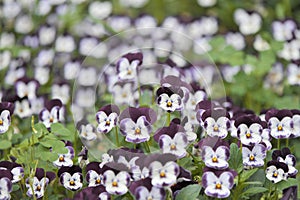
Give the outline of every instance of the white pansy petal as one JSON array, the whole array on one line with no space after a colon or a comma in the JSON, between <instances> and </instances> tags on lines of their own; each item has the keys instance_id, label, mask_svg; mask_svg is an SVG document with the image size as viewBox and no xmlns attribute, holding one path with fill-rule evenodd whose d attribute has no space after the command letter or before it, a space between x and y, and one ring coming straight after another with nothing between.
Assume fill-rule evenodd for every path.
<instances>
[{"instance_id":1,"label":"white pansy petal","mask_svg":"<svg viewBox=\"0 0 300 200\"><path fill-rule=\"evenodd\" d=\"M179 147L185 148L186 147L188 143L187 144L187 139L186 134L182 132L177 132L179 133L176 133L173 139L174 142L176 142L176 146Z\"/></svg>"},{"instance_id":2,"label":"white pansy petal","mask_svg":"<svg viewBox=\"0 0 300 200\"><path fill-rule=\"evenodd\" d=\"M215 154L214 150L209 146L204 146L202 152L202 157L204 161L212 159Z\"/></svg>"},{"instance_id":3,"label":"white pansy petal","mask_svg":"<svg viewBox=\"0 0 300 200\"><path fill-rule=\"evenodd\" d=\"M202 183L204 188L206 188L211 185L215 185L218 180L219 180L213 172L207 171L209 172L205 172L202 177Z\"/></svg>"},{"instance_id":4,"label":"white pansy petal","mask_svg":"<svg viewBox=\"0 0 300 200\"><path fill-rule=\"evenodd\" d=\"M225 198L229 197L230 193L230 190L226 187L224 186L220 189L216 189L216 186L215 185L211 185L207 187L204 192L205 192L205 194L212 197L221 198Z\"/></svg>"},{"instance_id":5,"label":"white pansy petal","mask_svg":"<svg viewBox=\"0 0 300 200\"><path fill-rule=\"evenodd\" d=\"M120 184L121 183L125 185L128 185L130 180L129 174L127 172L121 171L122 172L118 173L116 177Z\"/></svg>"}]
</instances>

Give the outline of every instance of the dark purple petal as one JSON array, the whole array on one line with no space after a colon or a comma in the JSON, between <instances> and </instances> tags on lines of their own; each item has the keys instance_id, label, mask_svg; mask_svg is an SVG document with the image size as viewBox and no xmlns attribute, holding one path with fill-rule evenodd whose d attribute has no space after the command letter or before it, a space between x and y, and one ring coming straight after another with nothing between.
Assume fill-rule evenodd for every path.
<instances>
[{"instance_id":1,"label":"dark purple petal","mask_svg":"<svg viewBox=\"0 0 300 200\"><path fill-rule=\"evenodd\" d=\"M278 170L279 168L285 170L283 171L287 173L288 171L288 167L285 163L273 160L272 160L268 162L267 163L267 167L271 166L275 166Z\"/></svg>"},{"instance_id":2,"label":"dark purple petal","mask_svg":"<svg viewBox=\"0 0 300 200\"><path fill-rule=\"evenodd\" d=\"M10 170L0 169L0 178L6 177L7 178L11 180L13 179L13 175L12 175Z\"/></svg>"},{"instance_id":3,"label":"dark purple petal","mask_svg":"<svg viewBox=\"0 0 300 200\"><path fill-rule=\"evenodd\" d=\"M51 111L52 108L56 106L61 107L64 105L62 104L61 100L57 99L53 99L49 101L47 101L45 102L45 106L48 111Z\"/></svg>"},{"instance_id":4,"label":"dark purple petal","mask_svg":"<svg viewBox=\"0 0 300 200\"><path fill-rule=\"evenodd\" d=\"M100 108L98 111L102 111L106 113L107 116L109 116L109 114L113 113L113 112L118 114L119 116L120 112L120 108L119 110L118 106L111 104L107 105L106 105Z\"/></svg>"},{"instance_id":5,"label":"dark purple petal","mask_svg":"<svg viewBox=\"0 0 300 200\"><path fill-rule=\"evenodd\" d=\"M14 111L14 107L15 107L13 103L9 102L1 102L0 105L0 115L3 110L7 110L11 113L9 114L12 115Z\"/></svg>"},{"instance_id":6,"label":"dark purple petal","mask_svg":"<svg viewBox=\"0 0 300 200\"><path fill-rule=\"evenodd\" d=\"M70 167L64 167L66 166L61 167L58 171L58 177L60 177L62 173L67 172L71 174L72 175L75 173L80 172L78 173L82 173L82 169L78 166L76 165L74 165Z\"/></svg>"},{"instance_id":7,"label":"dark purple petal","mask_svg":"<svg viewBox=\"0 0 300 200\"><path fill-rule=\"evenodd\" d=\"M156 142L158 142L160 137L160 136L165 134L171 136L169 137L173 138L177 132L185 132L184 126L180 125L180 120L178 121L179 120L175 118L175 119L171 121L170 125L168 127L164 127L157 130L154 135L153 137ZM179 121L179 125L178 123Z\"/></svg>"}]
</instances>

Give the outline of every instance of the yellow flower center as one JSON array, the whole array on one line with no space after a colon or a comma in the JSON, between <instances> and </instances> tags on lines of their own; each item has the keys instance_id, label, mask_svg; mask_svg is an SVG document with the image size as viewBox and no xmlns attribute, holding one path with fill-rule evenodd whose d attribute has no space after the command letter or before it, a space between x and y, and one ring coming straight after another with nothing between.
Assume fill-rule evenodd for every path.
<instances>
[{"instance_id":1,"label":"yellow flower center","mask_svg":"<svg viewBox=\"0 0 300 200\"><path fill-rule=\"evenodd\" d=\"M53 117L51 117L49 121L51 122L49 123L53 123L54 121Z\"/></svg>"},{"instance_id":2,"label":"yellow flower center","mask_svg":"<svg viewBox=\"0 0 300 200\"><path fill-rule=\"evenodd\" d=\"M164 171L162 171L161 170L160 175L161 178L166 177L166 175Z\"/></svg>"},{"instance_id":3,"label":"yellow flower center","mask_svg":"<svg viewBox=\"0 0 300 200\"><path fill-rule=\"evenodd\" d=\"M132 74L132 70L128 70L127 73L127 75L131 75Z\"/></svg>"},{"instance_id":4,"label":"yellow flower center","mask_svg":"<svg viewBox=\"0 0 300 200\"><path fill-rule=\"evenodd\" d=\"M216 124L213 129L215 131L219 131L219 128Z\"/></svg>"},{"instance_id":5,"label":"yellow flower center","mask_svg":"<svg viewBox=\"0 0 300 200\"><path fill-rule=\"evenodd\" d=\"M218 182L215 186L215 189L221 189L222 187L223 186L219 183Z\"/></svg>"},{"instance_id":6,"label":"yellow flower center","mask_svg":"<svg viewBox=\"0 0 300 200\"><path fill-rule=\"evenodd\" d=\"M101 182L100 178L99 180L98 178L96 181L97 184L100 184Z\"/></svg>"},{"instance_id":7,"label":"yellow flower center","mask_svg":"<svg viewBox=\"0 0 300 200\"><path fill-rule=\"evenodd\" d=\"M273 175L273 177L277 177L278 175L278 173L276 171Z\"/></svg>"},{"instance_id":8,"label":"yellow flower center","mask_svg":"<svg viewBox=\"0 0 300 200\"><path fill-rule=\"evenodd\" d=\"M117 187L118 185L117 181L113 181L112 184L113 187Z\"/></svg>"},{"instance_id":9,"label":"yellow flower center","mask_svg":"<svg viewBox=\"0 0 300 200\"><path fill-rule=\"evenodd\" d=\"M141 129L140 128L136 128L135 130L135 134L140 134L141 133Z\"/></svg>"},{"instance_id":10,"label":"yellow flower center","mask_svg":"<svg viewBox=\"0 0 300 200\"><path fill-rule=\"evenodd\" d=\"M170 101L167 102L167 107L172 107L172 102Z\"/></svg>"},{"instance_id":11,"label":"yellow flower center","mask_svg":"<svg viewBox=\"0 0 300 200\"><path fill-rule=\"evenodd\" d=\"M110 121L108 119L106 122L107 127L108 126L110 125Z\"/></svg>"},{"instance_id":12,"label":"yellow flower center","mask_svg":"<svg viewBox=\"0 0 300 200\"><path fill-rule=\"evenodd\" d=\"M42 188L38 185L36 189L38 191L42 190L40 189Z\"/></svg>"},{"instance_id":13,"label":"yellow flower center","mask_svg":"<svg viewBox=\"0 0 300 200\"><path fill-rule=\"evenodd\" d=\"M217 163L215 162L219 162L218 161L217 157L213 157L212 160L212 162Z\"/></svg>"},{"instance_id":14,"label":"yellow flower center","mask_svg":"<svg viewBox=\"0 0 300 200\"><path fill-rule=\"evenodd\" d=\"M75 183L72 179L72 181L70 181L70 185L73 186L75 185Z\"/></svg>"},{"instance_id":15,"label":"yellow flower center","mask_svg":"<svg viewBox=\"0 0 300 200\"><path fill-rule=\"evenodd\" d=\"M4 120L0 119L0 125L3 125L3 121Z\"/></svg>"},{"instance_id":16,"label":"yellow flower center","mask_svg":"<svg viewBox=\"0 0 300 200\"><path fill-rule=\"evenodd\" d=\"M64 157L63 156L59 156L59 161L62 162L64 161Z\"/></svg>"},{"instance_id":17,"label":"yellow flower center","mask_svg":"<svg viewBox=\"0 0 300 200\"><path fill-rule=\"evenodd\" d=\"M256 158L252 155L250 155L249 160L252 161Z\"/></svg>"},{"instance_id":18,"label":"yellow flower center","mask_svg":"<svg viewBox=\"0 0 300 200\"><path fill-rule=\"evenodd\" d=\"M283 127L280 125L277 127L278 131L282 131Z\"/></svg>"},{"instance_id":19,"label":"yellow flower center","mask_svg":"<svg viewBox=\"0 0 300 200\"><path fill-rule=\"evenodd\" d=\"M249 138L251 137L251 133L247 132L249 133L246 133L246 137Z\"/></svg>"},{"instance_id":20,"label":"yellow flower center","mask_svg":"<svg viewBox=\"0 0 300 200\"><path fill-rule=\"evenodd\" d=\"M171 150L176 150L176 145L174 144L173 143L170 147Z\"/></svg>"}]
</instances>

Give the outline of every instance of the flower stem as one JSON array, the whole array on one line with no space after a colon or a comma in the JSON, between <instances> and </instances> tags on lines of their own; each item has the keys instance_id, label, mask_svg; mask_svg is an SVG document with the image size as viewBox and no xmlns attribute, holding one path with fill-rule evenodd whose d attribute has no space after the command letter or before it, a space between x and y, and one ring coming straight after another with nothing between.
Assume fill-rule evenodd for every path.
<instances>
[{"instance_id":1,"label":"flower stem","mask_svg":"<svg viewBox=\"0 0 300 200\"><path fill-rule=\"evenodd\" d=\"M286 147L290 146L289 145L289 139L287 137L286 142Z\"/></svg>"},{"instance_id":2,"label":"flower stem","mask_svg":"<svg viewBox=\"0 0 300 200\"><path fill-rule=\"evenodd\" d=\"M280 139L278 139L277 142L277 147L279 151L280 149Z\"/></svg>"},{"instance_id":3,"label":"flower stem","mask_svg":"<svg viewBox=\"0 0 300 200\"><path fill-rule=\"evenodd\" d=\"M148 154L149 152L150 154L150 148L147 140L145 143L144 141L145 148Z\"/></svg>"},{"instance_id":4,"label":"flower stem","mask_svg":"<svg viewBox=\"0 0 300 200\"><path fill-rule=\"evenodd\" d=\"M117 147L120 147L119 139L118 134L118 129L119 128L115 127L115 131L116 141Z\"/></svg>"},{"instance_id":5,"label":"flower stem","mask_svg":"<svg viewBox=\"0 0 300 200\"><path fill-rule=\"evenodd\" d=\"M167 112L167 124L169 127L171 120L171 113L169 112Z\"/></svg>"}]
</instances>

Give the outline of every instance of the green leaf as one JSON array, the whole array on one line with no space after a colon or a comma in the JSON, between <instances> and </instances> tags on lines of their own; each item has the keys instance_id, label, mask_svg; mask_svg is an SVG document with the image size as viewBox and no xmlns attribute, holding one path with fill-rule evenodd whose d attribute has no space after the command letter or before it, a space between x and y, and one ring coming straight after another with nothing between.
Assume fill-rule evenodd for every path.
<instances>
[{"instance_id":1,"label":"green leaf","mask_svg":"<svg viewBox=\"0 0 300 200\"><path fill-rule=\"evenodd\" d=\"M249 196L255 195L259 193L263 193L267 191L268 191L268 189L264 187L250 187L250 188L246 190L246 191L242 193L242 195Z\"/></svg>"},{"instance_id":2,"label":"green leaf","mask_svg":"<svg viewBox=\"0 0 300 200\"><path fill-rule=\"evenodd\" d=\"M74 139L74 135L69 129L65 128L63 124L57 123L53 123L51 126L51 132L55 134L61 139L63 139L73 141Z\"/></svg>"},{"instance_id":3,"label":"green leaf","mask_svg":"<svg viewBox=\"0 0 300 200\"><path fill-rule=\"evenodd\" d=\"M240 150L237 145L238 144L232 143L230 146L230 158L228 162L230 167L231 168L235 170L239 173L243 170L242 155L242 154Z\"/></svg>"},{"instance_id":4,"label":"green leaf","mask_svg":"<svg viewBox=\"0 0 300 200\"><path fill-rule=\"evenodd\" d=\"M298 184L298 183L297 179L293 178L289 178L285 181L282 181L278 183L277 184L277 188L280 192L281 191L285 189L293 186L297 186Z\"/></svg>"},{"instance_id":5,"label":"green leaf","mask_svg":"<svg viewBox=\"0 0 300 200\"><path fill-rule=\"evenodd\" d=\"M9 149L11 147L12 143L10 141L6 140L1 140L0 143L0 149L2 150Z\"/></svg>"},{"instance_id":6,"label":"green leaf","mask_svg":"<svg viewBox=\"0 0 300 200\"><path fill-rule=\"evenodd\" d=\"M193 184L183 188L178 194L176 197L176 200L195 200L198 196L202 187L201 186L197 184Z\"/></svg>"},{"instance_id":7,"label":"green leaf","mask_svg":"<svg viewBox=\"0 0 300 200\"><path fill-rule=\"evenodd\" d=\"M240 180L241 182L245 182L247 180L254 174L258 171L258 168L254 168L256 169L246 170L244 170L241 175L241 179Z\"/></svg>"}]
</instances>

